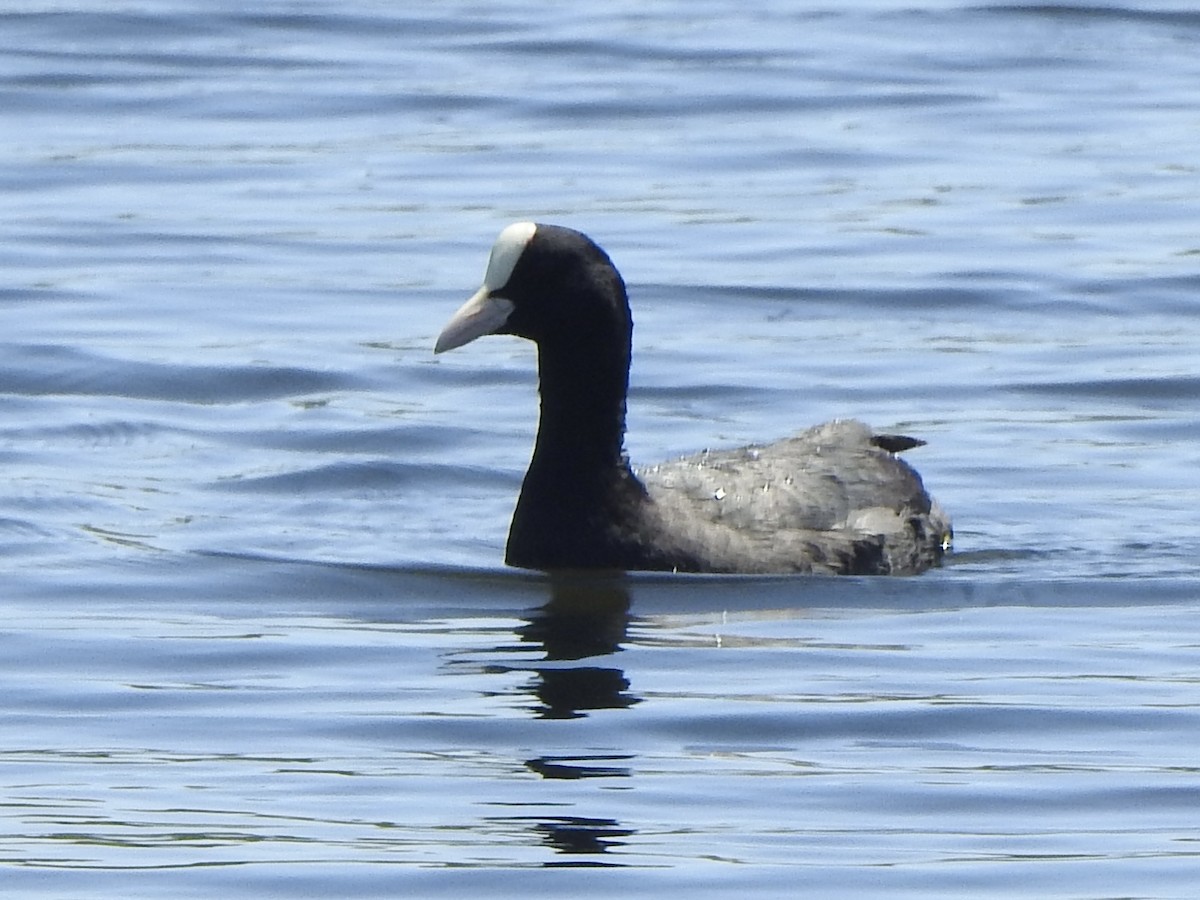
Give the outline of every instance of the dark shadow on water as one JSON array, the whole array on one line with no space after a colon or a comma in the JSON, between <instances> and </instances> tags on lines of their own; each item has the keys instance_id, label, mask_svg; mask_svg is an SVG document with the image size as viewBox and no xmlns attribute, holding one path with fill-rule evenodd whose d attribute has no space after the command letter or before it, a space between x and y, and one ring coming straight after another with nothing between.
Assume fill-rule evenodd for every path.
<instances>
[{"instance_id":1,"label":"dark shadow on water","mask_svg":"<svg viewBox=\"0 0 1200 900\"><path fill-rule=\"evenodd\" d=\"M618 755L592 756L545 756L526 761L525 767L546 779L561 780L579 780L593 778L631 777L632 773L628 767L614 765L610 763L633 760L633 755Z\"/></svg>"},{"instance_id":2,"label":"dark shadow on water","mask_svg":"<svg viewBox=\"0 0 1200 900\"><path fill-rule=\"evenodd\" d=\"M549 579L550 599L530 616L526 625L516 630L523 642L540 644L545 648L546 659L570 661L611 654L619 651L621 642L626 639L631 601L628 580L624 575L591 576L581 575L554 575Z\"/></svg>"},{"instance_id":3,"label":"dark shadow on water","mask_svg":"<svg viewBox=\"0 0 1200 900\"><path fill-rule=\"evenodd\" d=\"M565 855L602 855L625 843L619 839L631 836L634 832L629 829L621 828L616 820L579 817L562 817L553 820L543 821L534 826L534 830L542 835L544 842L558 853ZM582 861L575 860L546 863L551 867L590 865L605 865L597 860Z\"/></svg>"},{"instance_id":4,"label":"dark shadow on water","mask_svg":"<svg viewBox=\"0 0 1200 900\"><path fill-rule=\"evenodd\" d=\"M627 692L631 684L620 669L599 667L578 667L569 669L549 668L536 668L537 680L530 688L541 703L534 710L538 717L549 719L581 718L590 711L626 708L642 701Z\"/></svg>"},{"instance_id":5,"label":"dark shadow on water","mask_svg":"<svg viewBox=\"0 0 1200 900\"><path fill-rule=\"evenodd\" d=\"M523 668L534 675L523 688L538 700L530 709L535 718L551 720L579 719L599 710L629 708L642 701L630 692L630 683L623 670L612 664L628 634L631 601L628 579L624 574L596 575L555 575L548 578L549 599L541 606L525 614L525 623L515 629L521 651L539 651L543 659ZM533 840L554 851L554 858L541 864L546 868L589 868L625 865L606 856L636 833L613 819L582 816L550 816L542 815L506 819L522 828ZM620 754L547 754L524 761L526 769L547 781L577 781L591 779L630 779L632 755Z\"/></svg>"},{"instance_id":6,"label":"dark shadow on water","mask_svg":"<svg viewBox=\"0 0 1200 900\"><path fill-rule=\"evenodd\" d=\"M629 625L630 596L627 581L623 575L602 576L558 575L549 580L551 596L547 603L527 616L526 624L515 630L522 644L540 646L549 665L535 665L530 668L536 676L529 688L540 702L533 710L539 718L562 719L583 717L589 711L627 708L641 701L629 692L630 683L620 667L597 665L570 665L581 660L612 656L620 651Z\"/></svg>"},{"instance_id":7,"label":"dark shadow on water","mask_svg":"<svg viewBox=\"0 0 1200 900\"><path fill-rule=\"evenodd\" d=\"M626 709L642 701L632 693L624 670L612 664L629 632L631 597L626 575L554 575L548 579L550 597L544 605L525 614L525 623L515 630L523 650L539 650L543 658L527 668L534 676L524 687L538 702L529 709L537 719L579 719L599 710ZM547 868L612 867L623 864L605 856L625 843L636 832L612 819L581 816L541 816L510 818L528 830L530 836L555 852L555 858L542 864ZM577 781L591 779L630 779L632 754L569 755L547 754L526 760L525 767L547 781Z\"/></svg>"},{"instance_id":8,"label":"dark shadow on water","mask_svg":"<svg viewBox=\"0 0 1200 900\"><path fill-rule=\"evenodd\" d=\"M543 845L553 850L558 858L544 863L545 868L606 867L624 865L614 860L597 859L625 845L624 839L636 834L613 819L577 816L525 817L490 818L492 823L504 826L517 826Z\"/></svg>"}]
</instances>

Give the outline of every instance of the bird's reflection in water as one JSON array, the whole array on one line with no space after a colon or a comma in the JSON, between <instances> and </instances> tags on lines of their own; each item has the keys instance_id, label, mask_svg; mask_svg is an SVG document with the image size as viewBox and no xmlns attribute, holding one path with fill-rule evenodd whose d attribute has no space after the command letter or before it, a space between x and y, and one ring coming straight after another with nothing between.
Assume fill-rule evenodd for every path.
<instances>
[{"instance_id":1,"label":"bird's reflection in water","mask_svg":"<svg viewBox=\"0 0 1200 900\"><path fill-rule=\"evenodd\" d=\"M540 718L557 719L583 717L588 711L626 708L641 701L629 692L630 684L621 668L609 666L563 664L595 657L608 656L619 651L629 623L630 600L628 586L623 575L600 576L559 574L551 577L551 599L529 616L526 624L516 630L522 644L538 644L544 649L546 662L555 664L532 667L537 677L531 689L541 704L534 710Z\"/></svg>"},{"instance_id":2,"label":"bird's reflection in water","mask_svg":"<svg viewBox=\"0 0 1200 900\"><path fill-rule=\"evenodd\" d=\"M642 701L630 692L630 683L623 670L613 663L627 637L631 603L629 586L624 575L556 574L549 579L550 597L544 605L525 615L525 623L515 629L518 645L499 649L540 656L518 669L533 676L521 689L537 699L529 710L539 719L578 719L604 709L626 709ZM542 813L494 820L517 826L532 840L554 851L554 858L542 864L548 868L628 865L609 854L624 847L635 831L610 818ZM633 755L617 752L545 754L525 761L525 768L543 780L531 805L540 806L556 795L547 793L552 783L599 779L630 779ZM552 804L560 809L565 804L560 800ZM502 671L517 671L516 667L504 667Z\"/></svg>"},{"instance_id":3,"label":"bird's reflection in water","mask_svg":"<svg viewBox=\"0 0 1200 900\"><path fill-rule=\"evenodd\" d=\"M634 832L620 827L616 820L579 817L560 817L555 819L540 822L535 827L547 845L553 848L557 853L567 855L601 855L621 846L626 842L618 839L631 836ZM547 862L548 867L560 867L597 866L605 864L595 860L582 860Z\"/></svg>"},{"instance_id":4,"label":"bird's reflection in water","mask_svg":"<svg viewBox=\"0 0 1200 900\"><path fill-rule=\"evenodd\" d=\"M625 845L623 838L632 837L636 832L622 826L614 819L577 816L531 817L496 817L489 821L507 828L515 826L553 850L559 858L542 864L547 868L576 867L592 867L625 865L615 860L607 861L595 859ZM564 859L560 857L585 857L589 858Z\"/></svg>"},{"instance_id":5,"label":"bird's reflection in water","mask_svg":"<svg viewBox=\"0 0 1200 900\"><path fill-rule=\"evenodd\" d=\"M620 650L620 643L625 640L629 620L630 598L628 584L624 575L555 574L550 579L551 596L547 603L529 616L527 624L517 630L523 641L542 644L548 660L577 660L595 656L607 655Z\"/></svg>"},{"instance_id":6,"label":"bird's reflection in water","mask_svg":"<svg viewBox=\"0 0 1200 900\"><path fill-rule=\"evenodd\" d=\"M630 777L631 773L629 767L612 765L613 762L627 761L633 759L633 755L593 755L583 756L548 756L527 760L525 764L527 768L547 779L574 780L594 778Z\"/></svg>"}]
</instances>

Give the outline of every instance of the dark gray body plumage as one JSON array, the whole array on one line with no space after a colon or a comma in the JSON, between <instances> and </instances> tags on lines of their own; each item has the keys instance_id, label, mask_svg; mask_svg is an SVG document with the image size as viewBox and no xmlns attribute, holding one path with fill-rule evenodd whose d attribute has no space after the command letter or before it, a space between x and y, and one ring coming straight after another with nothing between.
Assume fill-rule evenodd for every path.
<instances>
[{"instance_id":1,"label":"dark gray body plumage","mask_svg":"<svg viewBox=\"0 0 1200 900\"><path fill-rule=\"evenodd\" d=\"M903 460L876 445L874 433L859 421L842 420L821 424L793 437L768 444L701 453L638 471L661 520L705 547L711 568L722 571L860 573L864 574L915 574L939 562L949 541L950 522L939 506L927 496L919 474Z\"/></svg>"}]
</instances>

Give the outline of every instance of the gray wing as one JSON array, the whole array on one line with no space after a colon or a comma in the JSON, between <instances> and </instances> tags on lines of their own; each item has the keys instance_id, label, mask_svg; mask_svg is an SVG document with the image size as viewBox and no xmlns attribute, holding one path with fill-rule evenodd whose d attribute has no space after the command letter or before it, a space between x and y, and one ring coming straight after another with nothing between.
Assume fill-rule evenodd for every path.
<instances>
[{"instance_id":1,"label":"gray wing","mask_svg":"<svg viewBox=\"0 0 1200 900\"><path fill-rule=\"evenodd\" d=\"M918 571L937 560L949 533L949 523L927 495L919 475L910 466L879 445L898 446L896 436L877 436L860 421L842 420L819 425L796 436L770 444L723 451L708 451L639 471L662 516L674 520L692 518L715 528L696 527L709 533L700 540L711 546L714 541L727 545L734 556L753 547L756 556L771 555L774 570L854 571L853 558L871 550L882 557L881 571Z\"/></svg>"}]
</instances>

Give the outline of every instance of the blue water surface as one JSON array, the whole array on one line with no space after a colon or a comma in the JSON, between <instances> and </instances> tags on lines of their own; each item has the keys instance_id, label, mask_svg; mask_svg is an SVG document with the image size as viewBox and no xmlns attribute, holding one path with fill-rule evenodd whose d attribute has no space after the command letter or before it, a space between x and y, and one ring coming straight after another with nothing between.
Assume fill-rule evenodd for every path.
<instances>
[{"instance_id":1,"label":"blue water surface","mask_svg":"<svg viewBox=\"0 0 1200 900\"><path fill-rule=\"evenodd\" d=\"M0 819L2 883L17 897L689 896L1193 897L1198 869L1200 509L1200 240L1197 236L1200 15L1183 4L760 3L423 4L165 1L99 5L26 2L0 13L0 344L0 612ZM744 578L657 575L552 579L502 567L504 536L537 426L532 348L499 336L434 359L430 346L444 319L477 287L494 234L516 218L559 222L585 230L607 248L630 284L636 324L628 448L636 463L779 437L829 417L852 416L929 442L908 456L955 519L956 550L945 567L912 579Z\"/></svg>"}]
</instances>

